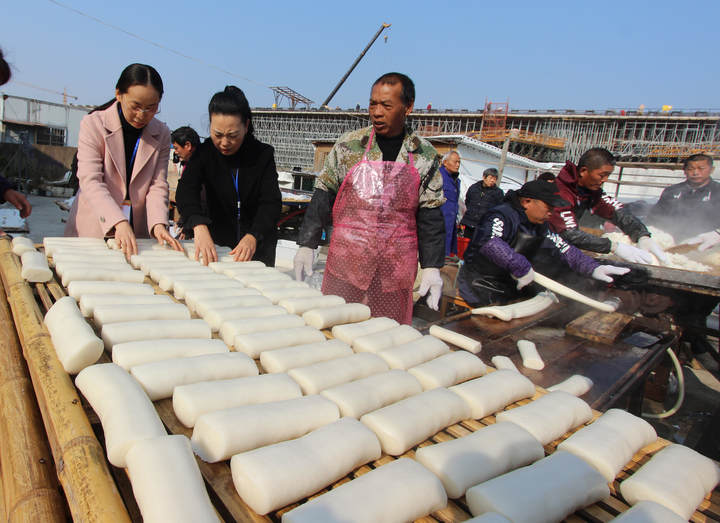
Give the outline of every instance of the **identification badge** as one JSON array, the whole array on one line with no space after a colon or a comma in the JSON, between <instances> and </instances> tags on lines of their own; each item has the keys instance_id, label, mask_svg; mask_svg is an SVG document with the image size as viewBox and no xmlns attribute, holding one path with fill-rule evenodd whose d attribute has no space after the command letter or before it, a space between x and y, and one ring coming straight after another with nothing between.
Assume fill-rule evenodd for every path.
<instances>
[{"instance_id":1,"label":"identification badge","mask_svg":"<svg viewBox=\"0 0 720 523\"><path fill-rule=\"evenodd\" d=\"M130 222L131 210L132 210L131 203L129 200L125 200L122 204L122 212L125 218L128 222Z\"/></svg>"}]
</instances>

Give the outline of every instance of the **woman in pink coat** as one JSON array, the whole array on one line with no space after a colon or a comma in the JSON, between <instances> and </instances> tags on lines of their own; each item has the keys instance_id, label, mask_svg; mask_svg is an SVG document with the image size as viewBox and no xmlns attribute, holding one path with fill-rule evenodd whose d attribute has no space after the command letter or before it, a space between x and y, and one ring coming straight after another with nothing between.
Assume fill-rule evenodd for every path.
<instances>
[{"instance_id":1,"label":"woman in pink coat","mask_svg":"<svg viewBox=\"0 0 720 523\"><path fill-rule=\"evenodd\" d=\"M137 253L136 237L153 237L180 251L181 245L168 233L168 193L167 172L170 144L170 132L166 125L155 118L163 92L162 78L152 66L141 64L132 64L124 69L116 85L115 98L97 108L83 118L79 134L78 167L79 192L71 209L65 232L65 236L114 237L127 256Z\"/></svg>"}]
</instances>

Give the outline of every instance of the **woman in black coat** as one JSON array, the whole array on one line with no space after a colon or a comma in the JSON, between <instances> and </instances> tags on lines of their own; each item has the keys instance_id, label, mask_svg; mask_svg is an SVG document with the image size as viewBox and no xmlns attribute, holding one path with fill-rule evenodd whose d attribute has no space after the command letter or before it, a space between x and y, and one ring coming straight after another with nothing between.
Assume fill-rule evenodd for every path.
<instances>
[{"instance_id":1,"label":"woman in black coat","mask_svg":"<svg viewBox=\"0 0 720 523\"><path fill-rule=\"evenodd\" d=\"M186 229L193 229L196 249L196 259L202 254L204 263L218 260L214 244L233 247L231 254L237 261L259 260L270 266L274 266L277 237L277 223L281 210L282 201L272 147L254 138L251 111L244 93L237 87L227 86L224 91L215 94L209 103L210 138L200 145L191 158L178 184L176 195L176 202ZM207 212L203 211L200 194L204 186L206 192Z\"/></svg>"}]
</instances>

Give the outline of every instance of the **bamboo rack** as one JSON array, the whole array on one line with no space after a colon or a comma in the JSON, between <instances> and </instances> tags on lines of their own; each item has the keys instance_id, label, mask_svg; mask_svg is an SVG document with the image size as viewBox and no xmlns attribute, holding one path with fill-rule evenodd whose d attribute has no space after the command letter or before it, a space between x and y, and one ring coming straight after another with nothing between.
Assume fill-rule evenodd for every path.
<instances>
[{"instance_id":1,"label":"bamboo rack","mask_svg":"<svg viewBox=\"0 0 720 523\"><path fill-rule=\"evenodd\" d=\"M9 240L0 239L0 272L30 375L56 466L56 472L65 494L73 520L81 522L130 521L127 511L110 473L103 450L93 432L72 381L58 360L48 333L43 324L43 317L31 289L21 277L17 258L11 253Z\"/></svg>"},{"instance_id":2,"label":"bamboo rack","mask_svg":"<svg viewBox=\"0 0 720 523\"><path fill-rule=\"evenodd\" d=\"M2 479L5 522L38 520L46 522L60 522L65 520L65 503L58 489L57 479L52 468L53 461L30 380L13 323L3 286L0 281L0 442L0 459L3 469Z\"/></svg>"}]
</instances>

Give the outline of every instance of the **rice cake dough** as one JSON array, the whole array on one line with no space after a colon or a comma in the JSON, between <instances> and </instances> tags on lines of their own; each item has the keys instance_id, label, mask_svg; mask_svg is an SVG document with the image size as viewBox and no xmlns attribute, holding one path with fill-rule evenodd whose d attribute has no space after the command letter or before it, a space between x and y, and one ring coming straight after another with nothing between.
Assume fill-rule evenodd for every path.
<instances>
[{"instance_id":1,"label":"rice cake dough","mask_svg":"<svg viewBox=\"0 0 720 523\"><path fill-rule=\"evenodd\" d=\"M302 392L299 386L286 374L266 374L257 376L197 383L175 387L173 394L173 409L178 419L185 427L192 428L200 416L207 413L241 406L297 398L302 397Z\"/></svg>"},{"instance_id":2,"label":"rice cake dough","mask_svg":"<svg viewBox=\"0 0 720 523\"><path fill-rule=\"evenodd\" d=\"M414 460L407 458L401 458L381 466L321 495L282 515L282 523L316 523L320 521L340 521L347 523L407 522L416 520L445 507L447 503L447 496L438 478Z\"/></svg>"},{"instance_id":3,"label":"rice cake dough","mask_svg":"<svg viewBox=\"0 0 720 523\"><path fill-rule=\"evenodd\" d=\"M99 305L120 305L130 308L137 305L145 305L175 303L170 296L166 295L146 294L148 295L129 295L107 294L85 294L79 301L80 309L84 317L92 317L94 308Z\"/></svg>"},{"instance_id":4,"label":"rice cake dough","mask_svg":"<svg viewBox=\"0 0 720 523\"><path fill-rule=\"evenodd\" d=\"M548 392L559 391L557 390L564 391L579 397L582 396L590 390L593 385L593 381L589 378L579 374L575 374L563 381L547 388Z\"/></svg>"},{"instance_id":5,"label":"rice cake dough","mask_svg":"<svg viewBox=\"0 0 720 523\"><path fill-rule=\"evenodd\" d=\"M166 435L165 429L153 405L141 387L125 370L113 363L91 365L79 373L74 382L100 419L103 429L108 460L117 467L123 468L127 466L126 454L135 442L142 440Z\"/></svg>"},{"instance_id":6,"label":"rice cake dough","mask_svg":"<svg viewBox=\"0 0 720 523\"><path fill-rule=\"evenodd\" d=\"M326 341L264 351L260 354L260 361L264 370L269 373L279 373L286 372L293 368L305 366L342 357L350 356L354 353L348 344L336 339L326 340Z\"/></svg>"},{"instance_id":7,"label":"rice cake dough","mask_svg":"<svg viewBox=\"0 0 720 523\"><path fill-rule=\"evenodd\" d=\"M46 257L41 253L33 249L22 254L21 259L22 266L21 273L22 278L29 282L35 283L38 282L48 282L52 277L52 272L49 267Z\"/></svg>"},{"instance_id":8,"label":"rice cake dough","mask_svg":"<svg viewBox=\"0 0 720 523\"><path fill-rule=\"evenodd\" d=\"M487 368L481 360L475 355L465 351L458 351L443 355L411 368L407 371L417 378L425 391L440 387L449 387L468 380L482 376L487 372Z\"/></svg>"},{"instance_id":9,"label":"rice cake dough","mask_svg":"<svg viewBox=\"0 0 720 523\"><path fill-rule=\"evenodd\" d=\"M320 329L332 328L333 326L341 324L354 323L366 320L370 318L371 314L370 308L366 305L357 303L347 303L336 307L312 309L303 313L303 318L307 325Z\"/></svg>"},{"instance_id":10,"label":"rice cake dough","mask_svg":"<svg viewBox=\"0 0 720 523\"><path fill-rule=\"evenodd\" d=\"M132 376L139 382L152 401L172 397L174 388L178 386L201 382L229 379L258 375L259 371L253 360L243 353L228 353L209 354L191 357L169 359L147 363L132 367L130 371Z\"/></svg>"},{"instance_id":11,"label":"rice cake dough","mask_svg":"<svg viewBox=\"0 0 720 523\"><path fill-rule=\"evenodd\" d=\"M491 363L499 370L508 370L520 373L516 366L510 358L505 356L498 355L491 358Z\"/></svg>"},{"instance_id":12,"label":"rice cake dough","mask_svg":"<svg viewBox=\"0 0 720 523\"><path fill-rule=\"evenodd\" d=\"M521 355L524 367L534 370L540 370L544 369L545 365L540 355L537 350L535 343L528 340L517 340L517 346Z\"/></svg>"},{"instance_id":13,"label":"rice cake dough","mask_svg":"<svg viewBox=\"0 0 720 523\"><path fill-rule=\"evenodd\" d=\"M395 456L402 454L417 444L427 439L447 427L470 417L470 410L465 402L457 395L444 388L440 388L424 392L367 414L361 417L360 421L373 430L380 440L383 452Z\"/></svg>"},{"instance_id":14,"label":"rice cake dough","mask_svg":"<svg viewBox=\"0 0 720 523\"><path fill-rule=\"evenodd\" d=\"M318 394L323 390L337 385L389 370L387 365L378 355L367 353L362 353L349 356L316 363L302 367L294 368L288 371L288 375L299 384L305 394Z\"/></svg>"},{"instance_id":15,"label":"rice cake dough","mask_svg":"<svg viewBox=\"0 0 720 523\"><path fill-rule=\"evenodd\" d=\"M687 520L661 504L651 501L640 501L628 510L622 513L617 517L611 520L611 523L687 523Z\"/></svg>"},{"instance_id":16,"label":"rice cake dough","mask_svg":"<svg viewBox=\"0 0 720 523\"><path fill-rule=\"evenodd\" d=\"M620 484L620 493L631 506L640 501L654 501L671 510L686 520L690 518L707 494L713 490L720 480L720 469L713 461L699 453L683 445L671 444L656 454L631 476Z\"/></svg>"},{"instance_id":17,"label":"rice cake dough","mask_svg":"<svg viewBox=\"0 0 720 523\"><path fill-rule=\"evenodd\" d=\"M332 328L332 334L334 338L339 339L350 345L354 342L355 338L395 327L399 325L397 321L393 319L385 317L379 317L377 318L372 318L368 320L351 324L337 325Z\"/></svg>"},{"instance_id":18,"label":"rice cake dough","mask_svg":"<svg viewBox=\"0 0 720 523\"><path fill-rule=\"evenodd\" d=\"M450 352L449 347L442 341L432 336L426 335L419 339L403 344L392 347L378 352L378 356L385 360L390 368L405 370Z\"/></svg>"},{"instance_id":19,"label":"rice cake dough","mask_svg":"<svg viewBox=\"0 0 720 523\"><path fill-rule=\"evenodd\" d=\"M278 304L292 314L301 315L305 312L314 308L322 308L333 307L345 304L345 301L342 297L334 295L322 295L324 296L305 298L287 298L279 301Z\"/></svg>"},{"instance_id":20,"label":"rice cake dough","mask_svg":"<svg viewBox=\"0 0 720 523\"><path fill-rule=\"evenodd\" d=\"M128 371L133 367L147 363L177 358L185 358L209 354L218 354L230 352L228 348L221 340L213 339L190 338L186 339L172 339L142 340L114 345L112 349L112 361Z\"/></svg>"},{"instance_id":21,"label":"rice cake dough","mask_svg":"<svg viewBox=\"0 0 720 523\"><path fill-rule=\"evenodd\" d=\"M449 497L455 499L464 495L468 488L544 458L544 448L529 432L514 424L501 422L483 428L463 437L430 445L417 450L415 456L417 460L440 478Z\"/></svg>"},{"instance_id":22,"label":"rice cake dough","mask_svg":"<svg viewBox=\"0 0 720 523\"><path fill-rule=\"evenodd\" d=\"M421 384L410 374L401 370L391 370L323 390L320 394L336 403L340 411L341 415L358 419L365 414L422 392Z\"/></svg>"},{"instance_id":23,"label":"rice cake dough","mask_svg":"<svg viewBox=\"0 0 720 523\"><path fill-rule=\"evenodd\" d=\"M304 326L277 330L270 332L263 332L247 334L237 334L232 344L237 350L243 352L256 359L263 351L291 346L324 341L326 338L322 332L313 327Z\"/></svg>"},{"instance_id":24,"label":"rice cake dough","mask_svg":"<svg viewBox=\"0 0 720 523\"><path fill-rule=\"evenodd\" d=\"M422 334L416 329L408 325L400 325L382 331L358 337L353 340L352 347L355 352L366 352L377 353L382 350L413 341L422 338Z\"/></svg>"},{"instance_id":25,"label":"rice cake dough","mask_svg":"<svg viewBox=\"0 0 720 523\"><path fill-rule=\"evenodd\" d=\"M233 456L230 463L234 485L238 493L254 512L263 515L316 493L362 465L381 458L380 444L374 434L361 423L351 418L344 418L319 428L300 438L271 445Z\"/></svg>"},{"instance_id":26,"label":"rice cake dough","mask_svg":"<svg viewBox=\"0 0 720 523\"><path fill-rule=\"evenodd\" d=\"M604 477L580 458L563 451L557 451L550 456L536 462L532 465L515 470L470 488L465 496L472 515L479 515L490 511L499 513L516 522L553 523L560 521L577 510L609 497L610 492Z\"/></svg>"},{"instance_id":27,"label":"rice cake dough","mask_svg":"<svg viewBox=\"0 0 720 523\"><path fill-rule=\"evenodd\" d=\"M600 472L606 478L607 482L612 482L617 475L640 449L656 441L657 435L654 429L648 422L621 409L610 409L588 426L576 432L558 446L559 450L567 451L583 459Z\"/></svg>"},{"instance_id":28,"label":"rice cake dough","mask_svg":"<svg viewBox=\"0 0 720 523\"><path fill-rule=\"evenodd\" d=\"M570 394L560 391L556 391L547 394L526 405L501 412L496 415L497 421L508 421L518 424L536 437L542 444L546 445L559 438L567 432L572 429L586 423L592 419L592 411L586 402Z\"/></svg>"},{"instance_id":29,"label":"rice cake dough","mask_svg":"<svg viewBox=\"0 0 720 523\"><path fill-rule=\"evenodd\" d=\"M508 370L499 370L475 379L449 388L449 390L459 395L468 405L473 419L480 419L497 412L514 402L531 397L535 394L535 387L529 379L517 372Z\"/></svg>"},{"instance_id":30,"label":"rice cake dough","mask_svg":"<svg viewBox=\"0 0 720 523\"><path fill-rule=\"evenodd\" d=\"M106 294L129 295L151 295L155 293L152 285L141 283L113 282L99 281L74 281L67 286L68 294L77 300L81 299L85 294Z\"/></svg>"},{"instance_id":31,"label":"rice cake dough","mask_svg":"<svg viewBox=\"0 0 720 523\"><path fill-rule=\"evenodd\" d=\"M105 344L106 349L110 350L115 345L129 342L156 339L191 338L210 339L212 335L210 327L204 320L196 319L188 320L156 320L121 322L104 325L101 331L101 336Z\"/></svg>"},{"instance_id":32,"label":"rice cake dough","mask_svg":"<svg viewBox=\"0 0 720 523\"><path fill-rule=\"evenodd\" d=\"M436 325L432 325L429 330L429 334L436 337L441 340L454 345L475 354L480 353L482 345L481 342L464 335Z\"/></svg>"},{"instance_id":33,"label":"rice cake dough","mask_svg":"<svg viewBox=\"0 0 720 523\"><path fill-rule=\"evenodd\" d=\"M272 331L305 326L304 322L300 316L293 314L282 314L265 317L246 318L227 320L223 321L218 331L221 337L228 345L232 346L237 335Z\"/></svg>"},{"instance_id":34,"label":"rice cake dough","mask_svg":"<svg viewBox=\"0 0 720 523\"><path fill-rule=\"evenodd\" d=\"M49 333L58 358L68 374L76 374L86 367L96 362L103 353L103 343L83 317L73 297L65 296L52 305L44 317L44 323Z\"/></svg>"},{"instance_id":35,"label":"rice cake dough","mask_svg":"<svg viewBox=\"0 0 720 523\"><path fill-rule=\"evenodd\" d=\"M144 320L187 320L191 319L190 311L184 304L176 303L157 303L153 304L146 304L98 305L94 307L93 317L97 325L101 327L107 324L123 322L139 321Z\"/></svg>"},{"instance_id":36,"label":"rice cake dough","mask_svg":"<svg viewBox=\"0 0 720 523\"><path fill-rule=\"evenodd\" d=\"M319 395L313 395L292 399L244 406L207 413L199 417L195 424L191 440L194 451L204 461L213 463L228 459L235 454L255 449L267 445L296 438L339 419L339 410L334 403Z\"/></svg>"},{"instance_id":37,"label":"rice cake dough","mask_svg":"<svg viewBox=\"0 0 720 523\"><path fill-rule=\"evenodd\" d=\"M127 453L127 466L129 479L144 522L149 523L164 523L170 521L177 523L203 523L220 522L206 490L204 481L194 457L187 437L182 435L171 435L137 441Z\"/></svg>"}]
</instances>

